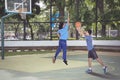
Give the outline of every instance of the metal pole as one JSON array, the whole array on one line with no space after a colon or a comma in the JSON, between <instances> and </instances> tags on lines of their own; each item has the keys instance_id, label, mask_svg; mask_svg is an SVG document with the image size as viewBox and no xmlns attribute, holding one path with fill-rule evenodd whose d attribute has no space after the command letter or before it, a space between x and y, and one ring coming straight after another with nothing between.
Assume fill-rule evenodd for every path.
<instances>
[{"instance_id":1,"label":"metal pole","mask_svg":"<svg viewBox=\"0 0 120 80\"><path fill-rule=\"evenodd\" d=\"M11 13L7 15L2 17L1 20L1 59L4 60L4 20L5 18L10 16L14 14L15 13Z\"/></svg>"},{"instance_id":2,"label":"metal pole","mask_svg":"<svg viewBox=\"0 0 120 80\"><path fill-rule=\"evenodd\" d=\"M52 40L52 0L50 2L50 40Z\"/></svg>"},{"instance_id":3,"label":"metal pole","mask_svg":"<svg viewBox=\"0 0 120 80\"><path fill-rule=\"evenodd\" d=\"M4 18L1 18L1 57L3 61L4 59Z\"/></svg>"},{"instance_id":4,"label":"metal pole","mask_svg":"<svg viewBox=\"0 0 120 80\"><path fill-rule=\"evenodd\" d=\"M23 34L24 32L23 36L23 40L26 40L26 23L27 25L26 20L23 20Z\"/></svg>"},{"instance_id":5,"label":"metal pole","mask_svg":"<svg viewBox=\"0 0 120 80\"><path fill-rule=\"evenodd\" d=\"M76 6L76 21L79 21L79 0L76 0L76 4L75 2ZM80 39L79 38L78 36L79 36L77 29L76 32L76 40Z\"/></svg>"},{"instance_id":6,"label":"metal pole","mask_svg":"<svg viewBox=\"0 0 120 80\"><path fill-rule=\"evenodd\" d=\"M97 29L98 31L97 24L98 17L97 12L97 6L98 0L96 0L96 33L95 34L97 39Z\"/></svg>"}]
</instances>

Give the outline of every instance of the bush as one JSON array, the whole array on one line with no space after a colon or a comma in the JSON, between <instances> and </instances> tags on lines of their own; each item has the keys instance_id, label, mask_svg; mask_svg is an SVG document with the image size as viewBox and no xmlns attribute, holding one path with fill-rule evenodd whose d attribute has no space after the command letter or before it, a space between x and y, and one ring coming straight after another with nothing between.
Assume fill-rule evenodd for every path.
<instances>
[{"instance_id":1,"label":"bush","mask_svg":"<svg viewBox=\"0 0 120 80\"><path fill-rule=\"evenodd\" d=\"M93 38L96 40L120 40L120 37L99 37L97 38Z\"/></svg>"}]
</instances>

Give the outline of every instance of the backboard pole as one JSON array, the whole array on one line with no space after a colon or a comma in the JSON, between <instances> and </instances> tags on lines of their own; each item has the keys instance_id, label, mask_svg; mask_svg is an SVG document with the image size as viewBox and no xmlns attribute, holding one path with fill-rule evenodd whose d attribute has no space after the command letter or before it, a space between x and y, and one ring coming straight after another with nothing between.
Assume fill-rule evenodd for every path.
<instances>
[{"instance_id":1,"label":"backboard pole","mask_svg":"<svg viewBox=\"0 0 120 80\"><path fill-rule=\"evenodd\" d=\"M1 59L4 60L4 50L5 52L4 47L4 22L5 18L9 17L9 16L13 15L13 13L9 13L9 14L2 17L1 20Z\"/></svg>"},{"instance_id":2,"label":"backboard pole","mask_svg":"<svg viewBox=\"0 0 120 80\"><path fill-rule=\"evenodd\" d=\"M1 57L3 61L4 58L4 18L1 18Z\"/></svg>"}]
</instances>

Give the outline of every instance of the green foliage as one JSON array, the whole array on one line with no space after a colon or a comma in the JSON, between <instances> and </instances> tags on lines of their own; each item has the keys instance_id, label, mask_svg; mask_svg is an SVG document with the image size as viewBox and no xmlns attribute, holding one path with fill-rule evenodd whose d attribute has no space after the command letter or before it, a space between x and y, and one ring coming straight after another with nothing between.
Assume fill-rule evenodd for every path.
<instances>
[{"instance_id":1,"label":"green foliage","mask_svg":"<svg viewBox=\"0 0 120 80\"><path fill-rule=\"evenodd\" d=\"M99 37L97 38L93 38L96 40L120 40L120 37Z\"/></svg>"},{"instance_id":2,"label":"green foliage","mask_svg":"<svg viewBox=\"0 0 120 80\"><path fill-rule=\"evenodd\" d=\"M93 9L95 5L95 1L87 0L85 0L85 3L88 8L88 10L92 10Z\"/></svg>"},{"instance_id":3,"label":"green foliage","mask_svg":"<svg viewBox=\"0 0 120 80\"><path fill-rule=\"evenodd\" d=\"M102 20L120 20L120 15L119 17L120 13L120 10L112 10L106 13L102 16Z\"/></svg>"},{"instance_id":4,"label":"green foliage","mask_svg":"<svg viewBox=\"0 0 120 80\"><path fill-rule=\"evenodd\" d=\"M105 2L107 5L109 9L118 9L118 6L120 6L120 0L105 0Z\"/></svg>"},{"instance_id":5,"label":"green foliage","mask_svg":"<svg viewBox=\"0 0 120 80\"><path fill-rule=\"evenodd\" d=\"M86 25L91 25L94 20L95 16L92 12L92 11L87 10L84 14L84 23L88 24Z\"/></svg>"},{"instance_id":6,"label":"green foliage","mask_svg":"<svg viewBox=\"0 0 120 80\"><path fill-rule=\"evenodd\" d=\"M44 50L46 51L30 51L18 52L7 52L6 51L5 56L9 56L22 55L28 55L37 54L41 54L54 53L54 51L49 50L51 51Z\"/></svg>"}]
</instances>

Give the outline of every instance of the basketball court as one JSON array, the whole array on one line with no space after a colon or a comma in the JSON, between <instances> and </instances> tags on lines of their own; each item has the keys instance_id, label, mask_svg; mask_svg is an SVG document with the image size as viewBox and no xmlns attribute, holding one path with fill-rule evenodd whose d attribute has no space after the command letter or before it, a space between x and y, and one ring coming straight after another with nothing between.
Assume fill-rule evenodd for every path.
<instances>
[{"instance_id":1,"label":"basketball court","mask_svg":"<svg viewBox=\"0 0 120 80\"><path fill-rule=\"evenodd\" d=\"M51 59L54 54L55 53L39 54L28 55L10 56L6 57L6 59L4 60L0 60L0 76L1 74L0 80L36 80L89 80L87 79L94 80L119 80L120 78L120 67L119 69L120 63L119 64L120 57L120 53L118 52L98 52L99 56L101 57L103 61L108 67L108 73L106 74L104 74L102 69L100 65L94 61L93 64L93 72L92 74L88 74L84 71L88 68L87 65L87 51L68 51L68 66L67 66L62 62L61 53L59 56L55 64L53 64Z\"/></svg>"},{"instance_id":2,"label":"basketball court","mask_svg":"<svg viewBox=\"0 0 120 80\"><path fill-rule=\"evenodd\" d=\"M0 59L0 80L120 80L120 62L119 64L120 56L120 52L97 52L102 59L104 63L108 66L108 73L106 74L104 74L102 69L100 65L94 61L93 64L93 72L92 74L88 74L84 71L86 71L88 67L87 58L87 51L68 51L68 65L66 66L63 62L60 54L55 64L52 63L52 57L54 54L55 53L39 54L28 55L10 56L6 57L6 59L4 59L4 19L14 14L20 14L20 15L22 19L26 19L26 14L32 14L31 4L31 0L5 0L5 10L8 15L2 17L1 20L1 35L2 33L1 40L1 50L2 48L1 55L3 60Z\"/></svg>"}]
</instances>

